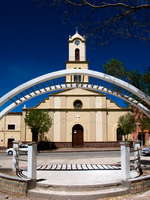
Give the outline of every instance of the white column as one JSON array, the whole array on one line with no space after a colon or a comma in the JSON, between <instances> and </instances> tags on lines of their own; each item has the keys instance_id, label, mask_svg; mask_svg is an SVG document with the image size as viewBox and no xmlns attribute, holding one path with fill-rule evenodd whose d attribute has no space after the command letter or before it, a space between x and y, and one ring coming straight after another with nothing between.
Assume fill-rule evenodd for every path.
<instances>
[{"instance_id":1,"label":"white column","mask_svg":"<svg viewBox=\"0 0 150 200\"><path fill-rule=\"evenodd\" d=\"M29 143L28 146L28 178L31 178L32 180L36 180L36 173L37 157L37 143Z\"/></svg>"},{"instance_id":2,"label":"white column","mask_svg":"<svg viewBox=\"0 0 150 200\"><path fill-rule=\"evenodd\" d=\"M137 168L139 164L140 159L140 145L140 141L134 141L134 159L135 159L139 158L139 160L135 160L134 163L134 168ZM139 150L139 151L138 152L138 150ZM137 172L137 169L136 170Z\"/></svg>"},{"instance_id":3,"label":"white column","mask_svg":"<svg viewBox=\"0 0 150 200\"><path fill-rule=\"evenodd\" d=\"M19 158L19 151L18 153L19 146L19 142L17 141L13 141L13 164L12 168L14 172L17 171L16 166L18 169L18 160L15 158Z\"/></svg>"},{"instance_id":4,"label":"white column","mask_svg":"<svg viewBox=\"0 0 150 200\"><path fill-rule=\"evenodd\" d=\"M129 177L130 179L130 153L129 142L122 142L120 143L121 145L121 171L122 181L126 181Z\"/></svg>"}]
</instances>

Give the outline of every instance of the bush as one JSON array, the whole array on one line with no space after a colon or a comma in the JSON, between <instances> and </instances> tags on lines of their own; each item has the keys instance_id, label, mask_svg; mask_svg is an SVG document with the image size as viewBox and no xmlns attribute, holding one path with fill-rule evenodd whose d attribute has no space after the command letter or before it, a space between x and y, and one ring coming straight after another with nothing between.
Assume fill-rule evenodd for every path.
<instances>
[{"instance_id":1,"label":"bush","mask_svg":"<svg viewBox=\"0 0 150 200\"><path fill-rule=\"evenodd\" d=\"M56 149L56 147L55 142L43 142L45 141L39 143L39 149L42 150L51 150Z\"/></svg>"}]
</instances>

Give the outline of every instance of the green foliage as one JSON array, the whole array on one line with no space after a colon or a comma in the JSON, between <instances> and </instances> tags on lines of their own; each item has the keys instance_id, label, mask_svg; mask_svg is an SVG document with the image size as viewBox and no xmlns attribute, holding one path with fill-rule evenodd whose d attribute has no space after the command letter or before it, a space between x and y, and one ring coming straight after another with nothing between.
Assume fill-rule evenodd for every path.
<instances>
[{"instance_id":1,"label":"green foliage","mask_svg":"<svg viewBox=\"0 0 150 200\"><path fill-rule=\"evenodd\" d=\"M142 133L144 133L147 129L150 133L150 120L147 116L143 115L143 116L139 118L140 128Z\"/></svg>"},{"instance_id":2,"label":"green foliage","mask_svg":"<svg viewBox=\"0 0 150 200\"><path fill-rule=\"evenodd\" d=\"M37 141L42 142L50 142L50 140L44 135L46 134L43 134L39 133L39 140Z\"/></svg>"},{"instance_id":3,"label":"green foliage","mask_svg":"<svg viewBox=\"0 0 150 200\"><path fill-rule=\"evenodd\" d=\"M111 58L111 60L106 62L107 63L103 65L104 69L104 73L106 73L119 78L125 80L127 76L128 72L127 74L127 69L126 69L124 64L117 59L115 59Z\"/></svg>"},{"instance_id":4,"label":"green foliage","mask_svg":"<svg viewBox=\"0 0 150 200\"><path fill-rule=\"evenodd\" d=\"M107 63L103 65L104 69L104 73L106 73L110 75L114 76L127 82L131 84L147 94L148 95L150 95L150 72L149 68L144 67L144 73L140 73L139 70L136 69L132 70L127 70L127 69L124 64L117 59L113 59L113 57L111 60L106 62Z\"/></svg>"},{"instance_id":5,"label":"green foliage","mask_svg":"<svg viewBox=\"0 0 150 200\"><path fill-rule=\"evenodd\" d=\"M114 59L112 58L111 60L106 62L107 63L103 65L105 73L111 75L127 82L131 84L143 92L147 95L150 96L150 67L143 67L143 73L140 73L137 69L131 70L127 70L127 69L123 63L124 62L119 61L119 59ZM118 94L121 90L122 92L122 88L117 86L118 85L113 85L112 89L118 92ZM141 101L142 104L149 109L150 109L150 105L143 101ZM128 92L124 89L123 92L124 93ZM136 94L135 96L134 94L133 98L137 98ZM128 103L126 102L124 103L128 105ZM129 95L130 95L129 91L128 94Z\"/></svg>"},{"instance_id":6,"label":"green foliage","mask_svg":"<svg viewBox=\"0 0 150 200\"><path fill-rule=\"evenodd\" d=\"M142 80L144 83L145 89L145 93L149 95L150 95L150 67L146 68L145 66L144 68L144 73L142 75Z\"/></svg>"},{"instance_id":7,"label":"green foliage","mask_svg":"<svg viewBox=\"0 0 150 200\"><path fill-rule=\"evenodd\" d=\"M138 83L140 74L138 70L130 71L128 71L124 64L117 59L113 59L113 57L111 60L106 62L107 63L103 65L104 69L104 72L111 75L126 81L132 83L130 84L136 85L136 82L138 86L140 84Z\"/></svg>"},{"instance_id":8,"label":"green foliage","mask_svg":"<svg viewBox=\"0 0 150 200\"><path fill-rule=\"evenodd\" d=\"M34 110L30 110L26 115L24 120L27 125L31 130L32 134L32 140L37 142L38 140L38 134L42 134L41 135L49 131L49 130L52 125L52 119L49 117L48 112L48 111L36 109L32 109Z\"/></svg>"},{"instance_id":9,"label":"green foliage","mask_svg":"<svg viewBox=\"0 0 150 200\"><path fill-rule=\"evenodd\" d=\"M144 135L147 131L150 132L150 118L149 118L143 114L140 116L139 115L139 120L138 120L140 128L141 134L141 144L143 147L144 143L144 136L143 138Z\"/></svg>"},{"instance_id":10,"label":"green foliage","mask_svg":"<svg viewBox=\"0 0 150 200\"><path fill-rule=\"evenodd\" d=\"M119 117L118 122L118 127L119 131L123 136L124 134L125 140L126 142L128 139L128 135L133 133L133 132L135 128L136 127L135 122L134 116L130 113L128 113L124 115Z\"/></svg>"}]
</instances>

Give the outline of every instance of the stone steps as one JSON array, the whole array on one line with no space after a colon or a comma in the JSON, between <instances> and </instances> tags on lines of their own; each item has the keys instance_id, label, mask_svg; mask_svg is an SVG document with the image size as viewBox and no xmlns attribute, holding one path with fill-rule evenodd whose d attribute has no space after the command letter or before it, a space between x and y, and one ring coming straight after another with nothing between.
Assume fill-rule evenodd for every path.
<instances>
[{"instance_id":1,"label":"stone steps","mask_svg":"<svg viewBox=\"0 0 150 200\"><path fill-rule=\"evenodd\" d=\"M28 196L34 198L44 199L61 200L69 200L67 199L74 200L95 200L106 197L119 196L126 194L130 191L129 190L128 188L121 185L122 184L117 182L115 183L106 184L90 185L53 185L43 184L37 183L37 187L34 189L28 191Z\"/></svg>"}]
</instances>

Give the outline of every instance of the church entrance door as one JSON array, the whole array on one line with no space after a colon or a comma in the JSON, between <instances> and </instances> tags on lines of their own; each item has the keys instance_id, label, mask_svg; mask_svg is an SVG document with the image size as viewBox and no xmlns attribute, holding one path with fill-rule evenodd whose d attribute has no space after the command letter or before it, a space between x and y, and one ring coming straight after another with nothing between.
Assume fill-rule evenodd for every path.
<instances>
[{"instance_id":1,"label":"church entrance door","mask_svg":"<svg viewBox=\"0 0 150 200\"><path fill-rule=\"evenodd\" d=\"M120 131L119 130L118 128L117 131L117 141L120 141L121 143L122 139L122 135Z\"/></svg>"},{"instance_id":2,"label":"church entrance door","mask_svg":"<svg viewBox=\"0 0 150 200\"><path fill-rule=\"evenodd\" d=\"M72 131L72 147L77 147L75 148L83 147L83 127L81 125L77 124L73 126Z\"/></svg>"}]
</instances>

